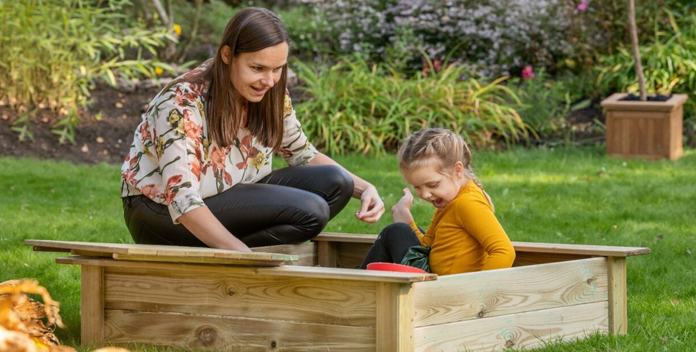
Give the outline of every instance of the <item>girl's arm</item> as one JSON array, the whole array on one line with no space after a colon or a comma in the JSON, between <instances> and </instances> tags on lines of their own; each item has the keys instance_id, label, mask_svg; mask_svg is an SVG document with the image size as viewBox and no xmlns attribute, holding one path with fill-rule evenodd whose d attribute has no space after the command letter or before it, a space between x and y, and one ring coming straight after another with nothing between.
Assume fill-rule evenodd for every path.
<instances>
[{"instance_id":1,"label":"girl's arm","mask_svg":"<svg viewBox=\"0 0 696 352\"><path fill-rule=\"evenodd\" d=\"M470 200L464 205L466 214L466 220L462 224L469 234L476 238L488 255L488 258L481 270L488 270L506 268L511 267L515 259L515 253L514 248L510 240L505 231L495 216L486 198Z\"/></svg>"}]
</instances>

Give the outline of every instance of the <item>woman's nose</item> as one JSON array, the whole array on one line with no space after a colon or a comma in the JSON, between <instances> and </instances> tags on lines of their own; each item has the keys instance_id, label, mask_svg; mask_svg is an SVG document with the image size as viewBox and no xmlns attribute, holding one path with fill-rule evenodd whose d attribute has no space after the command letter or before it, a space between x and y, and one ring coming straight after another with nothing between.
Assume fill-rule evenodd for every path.
<instances>
[{"instance_id":1,"label":"woman's nose","mask_svg":"<svg viewBox=\"0 0 696 352\"><path fill-rule=\"evenodd\" d=\"M262 79L263 83L264 84L270 88L271 88L274 86L275 82L272 72L268 72Z\"/></svg>"}]
</instances>

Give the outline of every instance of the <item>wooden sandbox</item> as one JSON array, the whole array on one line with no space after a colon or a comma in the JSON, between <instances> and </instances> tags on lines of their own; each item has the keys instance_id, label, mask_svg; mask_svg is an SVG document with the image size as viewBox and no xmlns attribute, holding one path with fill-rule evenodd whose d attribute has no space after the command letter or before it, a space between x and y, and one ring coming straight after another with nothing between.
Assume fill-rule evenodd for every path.
<instances>
[{"instance_id":1,"label":"wooden sandbox","mask_svg":"<svg viewBox=\"0 0 696 352\"><path fill-rule=\"evenodd\" d=\"M358 267L376 236L325 233L304 244L255 248L255 254L202 248L27 240L34 250L71 252L70 256L57 258L57 263L81 265L82 279L81 318L82 344L127 343L150 344L185 349L240 351L415 351L501 350L507 347L533 347L550 340L581 338L595 332L625 334L627 330L626 257L650 253L649 248L638 248L513 242L517 255L513 268L445 276L347 269Z\"/></svg>"}]
</instances>

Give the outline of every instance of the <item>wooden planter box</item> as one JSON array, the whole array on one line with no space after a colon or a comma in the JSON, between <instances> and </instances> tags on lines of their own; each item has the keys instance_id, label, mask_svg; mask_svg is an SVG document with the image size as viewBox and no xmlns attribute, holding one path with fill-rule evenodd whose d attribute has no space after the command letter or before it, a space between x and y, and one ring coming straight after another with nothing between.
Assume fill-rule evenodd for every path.
<instances>
[{"instance_id":1,"label":"wooden planter box","mask_svg":"<svg viewBox=\"0 0 696 352\"><path fill-rule=\"evenodd\" d=\"M649 159L677 159L682 155L683 115L683 105L688 98L685 94L674 94L667 102L619 101L628 94L616 93L601 102L601 106L606 110L606 146L608 155L617 156L625 158L639 157Z\"/></svg>"},{"instance_id":2,"label":"wooden planter box","mask_svg":"<svg viewBox=\"0 0 696 352\"><path fill-rule=\"evenodd\" d=\"M37 250L70 251L73 255L56 259L58 263L82 265L82 344L127 343L150 344L184 349L266 351L415 351L500 350L506 347L533 347L550 340L581 338L595 332L625 334L627 330L626 256L649 253L649 248L606 247L515 242L517 256L514 268L446 276L347 269L359 265L376 236L325 233L304 244L266 247L255 250L282 254L257 253L235 256L238 252L180 247L125 245L27 240ZM293 260L295 265L282 265L284 260Z\"/></svg>"}]
</instances>

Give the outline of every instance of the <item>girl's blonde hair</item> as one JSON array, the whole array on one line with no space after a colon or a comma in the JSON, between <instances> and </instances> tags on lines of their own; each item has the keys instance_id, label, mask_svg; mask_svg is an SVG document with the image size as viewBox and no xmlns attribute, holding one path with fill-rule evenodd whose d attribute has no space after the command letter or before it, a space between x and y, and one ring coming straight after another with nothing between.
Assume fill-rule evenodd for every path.
<instances>
[{"instance_id":1,"label":"girl's blonde hair","mask_svg":"<svg viewBox=\"0 0 696 352\"><path fill-rule=\"evenodd\" d=\"M479 188L481 188L489 203L494 210L493 202L490 197L485 191L480 181L475 175L471 167L471 152L467 144L462 137L449 130L440 128L426 128L418 131L407 138L400 147L397 155L400 170L404 173L427 165L435 164L439 173L449 176L453 176L451 170L458 161L462 163L465 177L474 181Z\"/></svg>"}]
</instances>

